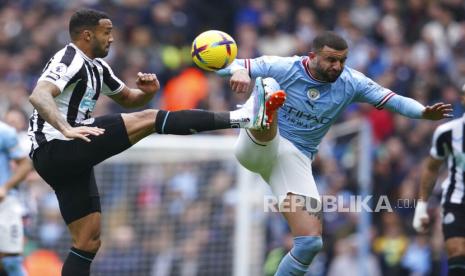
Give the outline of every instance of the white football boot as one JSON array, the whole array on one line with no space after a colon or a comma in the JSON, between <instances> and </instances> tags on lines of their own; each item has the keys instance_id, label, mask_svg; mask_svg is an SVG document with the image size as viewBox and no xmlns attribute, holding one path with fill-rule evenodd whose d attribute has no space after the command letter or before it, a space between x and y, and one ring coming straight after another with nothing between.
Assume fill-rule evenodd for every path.
<instances>
[{"instance_id":1,"label":"white football boot","mask_svg":"<svg viewBox=\"0 0 465 276\"><path fill-rule=\"evenodd\" d=\"M279 84L272 78L268 78L262 79L261 77L257 77L255 83L254 88L249 98L244 105L240 108L250 115L246 116L251 120L243 127L247 129L258 130L267 129L272 121L274 112L283 105L286 98L286 95L284 91L280 90Z\"/></svg>"}]
</instances>

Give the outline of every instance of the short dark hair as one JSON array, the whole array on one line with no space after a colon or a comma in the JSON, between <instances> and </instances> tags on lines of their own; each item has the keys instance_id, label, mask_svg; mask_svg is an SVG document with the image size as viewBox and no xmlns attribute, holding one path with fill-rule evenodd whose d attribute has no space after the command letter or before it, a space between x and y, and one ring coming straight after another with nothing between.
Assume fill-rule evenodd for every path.
<instances>
[{"instance_id":1,"label":"short dark hair","mask_svg":"<svg viewBox=\"0 0 465 276\"><path fill-rule=\"evenodd\" d=\"M334 32L330 31L325 31L316 36L313 41L313 51L317 52L321 50L324 46L327 46L331 48L339 51L344 50L348 48L348 45L344 38L341 37L341 36Z\"/></svg>"},{"instance_id":2,"label":"short dark hair","mask_svg":"<svg viewBox=\"0 0 465 276\"><path fill-rule=\"evenodd\" d=\"M109 19L109 17L106 13L91 9L82 9L75 12L71 17L69 24L69 33L72 40L76 39L82 30L87 29L94 28L99 25L99 21L102 19Z\"/></svg>"}]
</instances>

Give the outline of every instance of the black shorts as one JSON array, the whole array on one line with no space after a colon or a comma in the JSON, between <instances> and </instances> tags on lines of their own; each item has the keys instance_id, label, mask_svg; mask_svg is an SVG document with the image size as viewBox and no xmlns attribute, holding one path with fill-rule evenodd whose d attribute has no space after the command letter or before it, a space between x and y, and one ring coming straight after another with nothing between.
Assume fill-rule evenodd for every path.
<instances>
[{"instance_id":1,"label":"black shorts","mask_svg":"<svg viewBox=\"0 0 465 276\"><path fill-rule=\"evenodd\" d=\"M455 237L465 237L465 205L448 204L443 206L442 227L445 240Z\"/></svg>"},{"instance_id":2,"label":"black shorts","mask_svg":"<svg viewBox=\"0 0 465 276\"><path fill-rule=\"evenodd\" d=\"M69 140L69 141L56 139L48 142L36 149L33 155L33 160L34 166L39 174L55 191L59 204L61 213L67 225L68 224L93 212L101 212L100 200L93 169L94 166L102 161L127 149L131 146L123 120L120 114L114 114L95 118L95 121L87 126L96 126L105 129L105 134L98 136L90 136L91 142L86 142L80 139Z\"/></svg>"}]
</instances>

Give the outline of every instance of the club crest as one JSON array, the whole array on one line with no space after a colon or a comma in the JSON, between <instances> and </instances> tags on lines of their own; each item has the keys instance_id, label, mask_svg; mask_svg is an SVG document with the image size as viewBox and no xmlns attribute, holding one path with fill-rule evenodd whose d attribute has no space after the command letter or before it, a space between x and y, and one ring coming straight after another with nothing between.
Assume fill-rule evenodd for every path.
<instances>
[{"instance_id":1,"label":"club crest","mask_svg":"<svg viewBox=\"0 0 465 276\"><path fill-rule=\"evenodd\" d=\"M320 93L317 89L313 88L310 88L307 92L307 96L311 101L315 101L316 100L320 97Z\"/></svg>"},{"instance_id":2,"label":"club crest","mask_svg":"<svg viewBox=\"0 0 465 276\"><path fill-rule=\"evenodd\" d=\"M58 63L51 68L51 72L59 76L61 76L65 74L67 70L67 66L66 65L62 63Z\"/></svg>"}]
</instances>

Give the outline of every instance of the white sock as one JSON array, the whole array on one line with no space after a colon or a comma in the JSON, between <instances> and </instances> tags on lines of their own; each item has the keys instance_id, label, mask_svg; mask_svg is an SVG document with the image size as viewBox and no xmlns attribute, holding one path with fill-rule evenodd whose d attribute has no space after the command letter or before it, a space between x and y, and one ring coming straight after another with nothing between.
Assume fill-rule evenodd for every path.
<instances>
[{"instance_id":1,"label":"white sock","mask_svg":"<svg viewBox=\"0 0 465 276\"><path fill-rule=\"evenodd\" d=\"M247 111L247 109L245 108L241 108L230 112L230 120L232 125L234 124L238 124L240 128L244 128L250 126L251 122L253 118L251 116L251 112Z\"/></svg>"}]
</instances>

